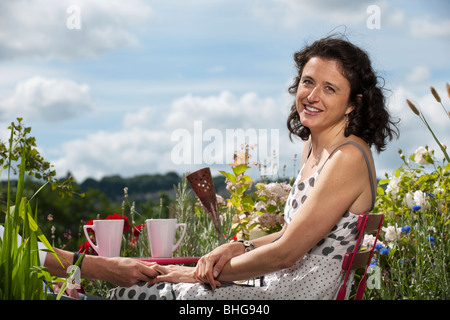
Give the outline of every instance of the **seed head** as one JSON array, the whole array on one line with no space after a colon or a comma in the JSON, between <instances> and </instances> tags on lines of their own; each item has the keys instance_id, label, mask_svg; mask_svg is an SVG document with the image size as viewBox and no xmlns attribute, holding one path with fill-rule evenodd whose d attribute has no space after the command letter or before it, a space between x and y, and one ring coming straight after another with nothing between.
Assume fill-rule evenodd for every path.
<instances>
[{"instance_id":1,"label":"seed head","mask_svg":"<svg viewBox=\"0 0 450 320\"><path fill-rule=\"evenodd\" d=\"M449 99L450 97L450 85L447 81L446 86L446 88Z\"/></svg>"},{"instance_id":2,"label":"seed head","mask_svg":"<svg viewBox=\"0 0 450 320\"><path fill-rule=\"evenodd\" d=\"M432 94L439 103L441 102L441 99L434 87L431 86L430 89Z\"/></svg>"},{"instance_id":3,"label":"seed head","mask_svg":"<svg viewBox=\"0 0 450 320\"><path fill-rule=\"evenodd\" d=\"M406 99L406 101L411 110L417 115L420 116L420 114L418 110L412 102L408 99Z\"/></svg>"}]
</instances>

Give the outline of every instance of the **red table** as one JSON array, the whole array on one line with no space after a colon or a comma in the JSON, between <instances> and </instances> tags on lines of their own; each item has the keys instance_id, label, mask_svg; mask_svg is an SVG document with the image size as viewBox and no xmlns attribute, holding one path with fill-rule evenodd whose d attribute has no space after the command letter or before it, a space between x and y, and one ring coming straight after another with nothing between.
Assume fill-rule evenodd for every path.
<instances>
[{"instance_id":1,"label":"red table","mask_svg":"<svg viewBox=\"0 0 450 320\"><path fill-rule=\"evenodd\" d=\"M201 258L199 257L184 257L164 258L160 258L145 257L141 258L138 258L139 260L149 262L155 262L162 265L173 264L186 264L195 263Z\"/></svg>"}]
</instances>

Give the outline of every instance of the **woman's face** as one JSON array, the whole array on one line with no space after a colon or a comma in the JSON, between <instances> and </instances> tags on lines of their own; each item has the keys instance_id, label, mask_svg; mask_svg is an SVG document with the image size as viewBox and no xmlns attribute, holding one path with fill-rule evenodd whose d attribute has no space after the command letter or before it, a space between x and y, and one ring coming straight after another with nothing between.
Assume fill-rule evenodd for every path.
<instances>
[{"instance_id":1,"label":"woman's face","mask_svg":"<svg viewBox=\"0 0 450 320\"><path fill-rule=\"evenodd\" d=\"M341 129L345 124L345 115L351 112L353 108L349 103L350 85L348 81L341 73L339 63L333 60L328 60L317 57L313 57L305 64L297 90L296 99L296 104L302 125L309 128L312 133L334 128Z\"/></svg>"}]
</instances>

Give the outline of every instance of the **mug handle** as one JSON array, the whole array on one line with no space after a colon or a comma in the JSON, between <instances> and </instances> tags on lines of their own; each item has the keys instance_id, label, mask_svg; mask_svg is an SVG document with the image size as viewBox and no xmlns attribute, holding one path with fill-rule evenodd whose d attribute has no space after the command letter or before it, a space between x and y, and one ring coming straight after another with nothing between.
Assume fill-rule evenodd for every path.
<instances>
[{"instance_id":1,"label":"mug handle","mask_svg":"<svg viewBox=\"0 0 450 320\"><path fill-rule=\"evenodd\" d=\"M180 223L176 225L176 231L179 227L183 227L183 230L181 235L178 241L175 245L173 245L172 253L176 251L179 246L185 235L186 229L186 223Z\"/></svg>"},{"instance_id":2,"label":"mug handle","mask_svg":"<svg viewBox=\"0 0 450 320\"><path fill-rule=\"evenodd\" d=\"M91 229L95 231L94 225L84 225L83 227L85 235L87 240L95 251L98 253L98 246L93 244L93 242L91 240L87 231L87 229Z\"/></svg>"}]
</instances>

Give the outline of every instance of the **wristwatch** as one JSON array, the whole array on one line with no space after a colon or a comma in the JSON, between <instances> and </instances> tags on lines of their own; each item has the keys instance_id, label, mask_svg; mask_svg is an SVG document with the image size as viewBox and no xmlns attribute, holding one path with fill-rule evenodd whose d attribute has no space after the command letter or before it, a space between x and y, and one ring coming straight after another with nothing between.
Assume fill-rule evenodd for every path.
<instances>
[{"instance_id":1,"label":"wristwatch","mask_svg":"<svg viewBox=\"0 0 450 320\"><path fill-rule=\"evenodd\" d=\"M241 240L237 241L243 243L245 250L245 252L248 252L256 248L256 245L252 242L245 240Z\"/></svg>"}]
</instances>

